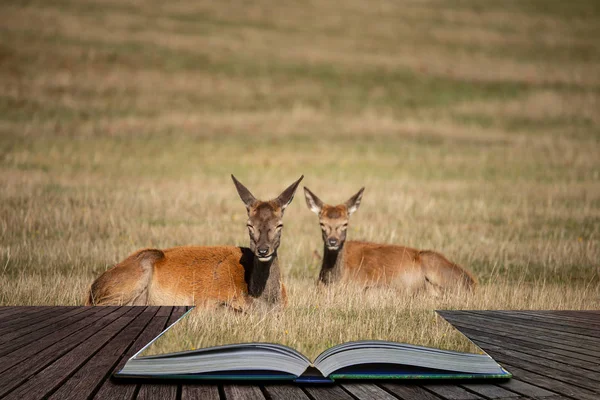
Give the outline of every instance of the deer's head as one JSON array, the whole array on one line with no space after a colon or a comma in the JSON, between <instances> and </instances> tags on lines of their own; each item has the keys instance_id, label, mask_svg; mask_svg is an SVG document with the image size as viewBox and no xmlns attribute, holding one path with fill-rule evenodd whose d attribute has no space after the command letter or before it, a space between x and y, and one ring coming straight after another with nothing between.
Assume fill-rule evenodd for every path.
<instances>
[{"instance_id":1,"label":"deer's head","mask_svg":"<svg viewBox=\"0 0 600 400\"><path fill-rule=\"evenodd\" d=\"M256 199L249 190L232 175L232 178L240 197L246 206L248 217L247 226L250 239L250 249L261 262L268 262L274 257L280 244L281 235L283 226L282 220L285 208L291 203L295 192L303 176L282 192L277 198L267 201L261 201Z\"/></svg>"},{"instance_id":2,"label":"deer's head","mask_svg":"<svg viewBox=\"0 0 600 400\"><path fill-rule=\"evenodd\" d=\"M336 251L342 247L346 239L346 231L350 215L358 210L364 189L364 187L347 201L345 203L334 206L325 204L313 193L308 188L304 187L305 198L309 209L318 215L322 232L322 236L325 246L330 250Z\"/></svg>"}]
</instances>

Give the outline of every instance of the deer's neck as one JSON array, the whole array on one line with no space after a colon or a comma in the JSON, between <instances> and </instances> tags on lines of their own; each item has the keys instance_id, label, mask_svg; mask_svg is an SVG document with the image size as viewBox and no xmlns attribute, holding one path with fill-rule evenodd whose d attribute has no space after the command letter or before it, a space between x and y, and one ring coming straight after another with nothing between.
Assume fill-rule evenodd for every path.
<instances>
[{"instance_id":1,"label":"deer's neck","mask_svg":"<svg viewBox=\"0 0 600 400\"><path fill-rule=\"evenodd\" d=\"M262 262L255 255L253 262L253 266L248 279L248 292L250 296L271 303L276 303L282 300L281 292L280 271L277 254L274 254L270 261Z\"/></svg>"},{"instance_id":2,"label":"deer's neck","mask_svg":"<svg viewBox=\"0 0 600 400\"><path fill-rule=\"evenodd\" d=\"M324 246L323 259L319 279L323 283L328 284L336 282L341 280L344 261L344 245L340 246L337 250L329 250L325 244Z\"/></svg>"}]
</instances>

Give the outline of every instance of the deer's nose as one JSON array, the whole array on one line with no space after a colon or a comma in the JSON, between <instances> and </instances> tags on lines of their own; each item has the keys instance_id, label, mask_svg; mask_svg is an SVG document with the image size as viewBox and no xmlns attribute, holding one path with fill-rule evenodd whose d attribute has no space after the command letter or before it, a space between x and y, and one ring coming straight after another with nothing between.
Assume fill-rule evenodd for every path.
<instances>
[{"instance_id":1,"label":"deer's nose","mask_svg":"<svg viewBox=\"0 0 600 400\"><path fill-rule=\"evenodd\" d=\"M328 241L328 243L330 246L334 246L338 244L338 240L335 238L329 238Z\"/></svg>"},{"instance_id":2,"label":"deer's nose","mask_svg":"<svg viewBox=\"0 0 600 400\"><path fill-rule=\"evenodd\" d=\"M267 247L259 247L257 250L258 255L260 256L264 256L268 254L269 248Z\"/></svg>"}]
</instances>

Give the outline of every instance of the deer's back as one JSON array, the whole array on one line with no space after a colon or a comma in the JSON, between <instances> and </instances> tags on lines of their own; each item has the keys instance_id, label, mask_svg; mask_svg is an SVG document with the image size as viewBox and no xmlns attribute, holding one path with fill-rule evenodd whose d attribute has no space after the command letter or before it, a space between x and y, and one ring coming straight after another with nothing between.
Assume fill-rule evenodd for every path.
<instances>
[{"instance_id":1,"label":"deer's back","mask_svg":"<svg viewBox=\"0 0 600 400\"><path fill-rule=\"evenodd\" d=\"M438 288L464 287L472 289L476 286L476 280L472 274L458 265L450 261L441 254L433 251L416 249L403 246L350 241L346 243L344 258L344 275L350 279L371 285L395 286L410 290L422 288L428 283Z\"/></svg>"},{"instance_id":2,"label":"deer's back","mask_svg":"<svg viewBox=\"0 0 600 400\"><path fill-rule=\"evenodd\" d=\"M418 260L419 254L419 250L407 247L394 245L355 241L347 241L344 247L344 264L345 274L353 279L365 282L376 282L384 284L389 284L401 274L411 273L419 271Z\"/></svg>"},{"instance_id":3,"label":"deer's back","mask_svg":"<svg viewBox=\"0 0 600 400\"><path fill-rule=\"evenodd\" d=\"M151 298L149 302L157 304L197 304L205 300L218 301L227 301L247 294L247 285L244 276L251 267L253 260L252 252L247 248L231 246L182 246L163 250L164 258L155 262L152 280Z\"/></svg>"}]
</instances>

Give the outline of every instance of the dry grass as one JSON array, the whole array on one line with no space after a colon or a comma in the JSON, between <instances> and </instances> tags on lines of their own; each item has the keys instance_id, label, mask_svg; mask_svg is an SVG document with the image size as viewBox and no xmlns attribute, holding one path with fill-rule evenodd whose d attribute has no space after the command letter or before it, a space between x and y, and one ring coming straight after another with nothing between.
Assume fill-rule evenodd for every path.
<instances>
[{"instance_id":1,"label":"dry grass","mask_svg":"<svg viewBox=\"0 0 600 400\"><path fill-rule=\"evenodd\" d=\"M436 249L474 272L482 284L474 297L433 299L388 293L371 294L396 321L421 308L591 308L599 306L600 244L600 123L597 110L600 103L600 16L594 4L531 1L505 2L502 7L477 1L437 2L348 1L338 5L324 1L239 4L189 1L168 2L3 1L0 11L0 304L80 304L86 287L100 273L138 248L199 244L247 244L244 209L228 177L233 172L261 198L273 196L303 173L306 184L327 202L342 202L364 184L367 188L361 208L350 223L350 238ZM329 304L327 295L314 294L323 305L313 314L313 283L320 264L311 254L321 248L317 221L298 196L287 213L280 256L292 300L291 309L272 317L262 330L250 331L262 338L282 338L284 325L289 332L314 326L314 317L337 340L348 321L334 318L353 297L339 290ZM262 315L218 317L209 311L205 322L224 334L235 324L258 324ZM356 337L371 324L384 323L376 306L355 329ZM289 344L308 347L290 332Z\"/></svg>"}]
</instances>

